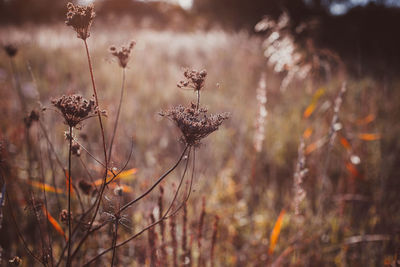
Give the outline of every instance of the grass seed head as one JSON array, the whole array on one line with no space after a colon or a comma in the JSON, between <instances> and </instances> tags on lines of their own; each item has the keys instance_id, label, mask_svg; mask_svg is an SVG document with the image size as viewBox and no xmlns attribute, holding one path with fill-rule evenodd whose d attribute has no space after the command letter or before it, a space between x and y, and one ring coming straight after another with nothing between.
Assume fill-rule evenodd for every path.
<instances>
[{"instance_id":1,"label":"grass seed head","mask_svg":"<svg viewBox=\"0 0 400 267\"><path fill-rule=\"evenodd\" d=\"M213 132L216 131L223 122L225 120L229 118L229 113L213 114L207 114L207 108L197 108L197 105L195 103L191 103L191 105L187 107L180 105L161 112L160 113L161 116L165 116L172 120L175 123L182 133L182 141L190 146L198 146L201 140Z\"/></svg>"},{"instance_id":2,"label":"grass seed head","mask_svg":"<svg viewBox=\"0 0 400 267\"><path fill-rule=\"evenodd\" d=\"M66 15L68 19L65 21L66 25L73 27L77 33L77 37L85 41L90 35L90 30L94 17L95 17L94 6L93 4L86 6L73 5L70 1L67 5L68 11Z\"/></svg>"}]
</instances>

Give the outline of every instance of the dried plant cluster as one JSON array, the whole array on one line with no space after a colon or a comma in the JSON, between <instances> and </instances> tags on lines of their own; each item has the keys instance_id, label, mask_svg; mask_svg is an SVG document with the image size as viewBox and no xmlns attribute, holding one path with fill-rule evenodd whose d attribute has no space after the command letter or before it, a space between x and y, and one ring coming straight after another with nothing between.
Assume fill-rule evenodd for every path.
<instances>
[{"instance_id":1,"label":"dried plant cluster","mask_svg":"<svg viewBox=\"0 0 400 267\"><path fill-rule=\"evenodd\" d=\"M266 107L267 99L266 82L266 78L264 73L263 73L259 81L259 83L256 94L258 110L257 113L257 118L255 122L255 126L254 143L254 148L257 153L260 153L262 149L262 145L265 137L265 124L266 118L268 113Z\"/></svg>"},{"instance_id":2,"label":"dried plant cluster","mask_svg":"<svg viewBox=\"0 0 400 267\"><path fill-rule=\"evenodd\" d=\"M77 37L85 41L90 35L90 31L93 20L95 16L94 7L93 5L83 6L75 5L70 2L67 5L68 11L67 16L67 20L65 21L66 25L71 26L77 33Z\"/></svg>"},{"instance_id":3,"label":"dried plant cluster","mask_svg":"<svg viewBox=\"0 0 400 267\"><path fill-rule=\"evenodd\" d=\"M185 80L182 80L177 83L177 87L184 89L192 89L196 91L200 91L204 86L206 77L207 76L207 72L208 71L204 70L199 71L191 69L186 69L183 74L184 74Z\"/></svg>"},{"instance_id":4,"label":"dried plant cluster","mask_svg":"<svg viewBox=\"0 0 400 267\"><path fill-rule=\"evenodd\" d=\"M80 95L77 94L73 95L67 95L69 96L64 95L58 98L56 98L51 101L54 106L60 111L65 120L65 123L71 127L75 127L81 122L97 112L97 108L93 99L89 100L85 99Z\"/></svg>"},{"instance_id":5,"label":"dried plant cluster","mask_svg":"<svg viewBox=\"0 0 400 267\"><path fill-rule=\"evenodd\" d=\"M294 175L294 212L297 216L301 215L301 208L300 206L306 196L306 191L305 193L303 182L308 170L305 165L306 164L306 160L304 152L305 148L305 145L304 140L301 140L298 150L298 158Z\"/></svg>"},{"instance_id":6,"label":"dried plant cluster","mask_svg":"<svg viewBox=\"0 0 400 267\"><path fill-rule=\"evenodd\" d=\"M160 116L165 116L172 120L180 130L182 134L182 141L186 144L190 146L198 146L201 140L213 132L216 131L223 122L224 121L229 118L229 113L213 114L207 114L207 108L198 108L196 104L192 102L190 106L186 107L181 105L171 108L165 111L160 112Z\"/></svg>"},{"instance_id":7,"label":"dried plant cluster","mask_svg":"<svg viewBox=\"0 0 400 267\"><path fill-rule=\"evenodd\" d=\"M141 69L139 75L151 70L155 80L148 83L145 78L129 74L126 83L136 81L131 99L124 99L125 78L135 45L133 41L121 47L112 46L107 52L119 63L112 66L122 72L122 84L119 75L110 75L109 68L93 67L87 41L94 16L93 6L83 7L69 3L66 23L75 29L79 39L85 45L90 77L75 77L69 65L64 74L73 78L59 81L62 89L85 81L93 86L80 94L64 95L40 87L48 83L39 83L40 99L51 107L44 108L26 93L28 75L18 75L29 51L13 46L4 46L4 58L11 62L11 77L0 72L1 85L6 84L0 95L5 95L1 108L7 112L0 124L0 264L35 266L156 266L306 266L312 262L314 266L337 265L350 266L361 259L362 267L397 260L392 252L396 239L390 226L396 215L393 208L383 209L392 199L382 201L368 186L382 185L381 195L389 191L393 180L385 180L383 170L376 176L367 172L374 169L368 165L379 157L367 154L371 147L362 147L361 138L377 141L378 135L355 132L355 125L368 132L375 119L374 113L361 120L356 112L349 113L351 100L364 104L363 96L353 83L347 92L345 83L336 99L336 80L315 93L303 114L304 102L311 98L300 90L280 94L274 77L268 80L268 112L266 78L261 74L257 90L243 90L256 87L258 73L272 75L268 70L258 68L265 60L242 63L258 57L246 35L239 39L246 51L233 61L218 58L207 70L185 69L177 87L198 98L164 110L159 114L169 121L181 142L168 142L163 134L165 123L148 126L148 110L157 110L163 96L153 92L180 79L165 83L158 73L174 73L182 61L182 56L174 50L175 65L152 66L159 57L151 58L145 53L138 60L144 60L148 69ZM235 119L208 150L201 146L207 136L220 129L229 117L229 113L211 113L200 100L200 94L207 93L206 78L226 62L236 64L233 70L243 73L249 69L257 69L254 74L244 77L220 76L221 81L228 81L226 88L240 91L231 98L223 85L213 96L215 101L227 101L235 110ZM258 28L271 28L266 56L276 69L290 75L306 66L291 39L279 34L290 26L284 15L278 22L267 20ZM99 100L118 107L105 124ZM360 247L379 246L379 262L370 263L361 253L378 250ZM136 135L129 150L124 137L121 133ZM86 133L74 133L90 118L98 118L85 127ZM8 109L8 101L14 94L21 103ZM120 98L104 99L105 95L115 93L121 84ZM367 221L356 206L370 207L365 214L373 219ZM301 133L302 137L297 154L292 145ZM107 76L94 82L94 69ZM7 118L8 113L18 115L20 123L11 120ZM327 98L319 101L320 90L327 92ZM162 163L170 162L175 159L164 173ZM154 85L156 90L150 92L142 88ZM207 198L200 199L205 187L208 191ZM381 157L389 150L380 145ZM366 106L364 110L378 110L377 106ZM380 216L377 207L390 216ZM117 129L120 111L122 128ZM129 103L123 112L121 106L121 102ZM49 101L50 94L61 96ZM162 53L170 53L168 45ZM265 129L267 114L269 130ZM253 46L260 45L258 37ZM221 53L219 45L214 53Z\"/></svg>"},{"instance_id":8,"label":"dried plant cluster","mask_svg":"<svg viewBox=\"0 0 400 267\"><path fill-rule=\"evenodd\" d=\"M131 52L134 47L136 44L136 42L135 41L131 41L128 46L122 46L119 48L114 47L116 46L111 46L109 49L110 53L118 59L119 64L122 68L126 68L129 61Z\"/></svg>"},{"instance_id":9,"label":"dried plant cluster","mask_svg":"<svg viewBox=\"0 0 400 267\"><path fill-rule=\"evenodd\" d=\"M118 261L118 249L148 230L149 235L150 257L152 266L163 264L157 253L159 245L155 227L158 223L162 228L162 247L167 258L165 238L165 220L171 218L170 225L175 225L171 231L175 237L175 251L174 262L178 261L177 238L178 225L174 220L174 215L183 207L187 216L186 204L189 198L195 174L195 160L191 161L191 155L195 156L195 149L206 136L217 130L224 120L228 119L228 114L207 115L207 108L200 108L200 90L204 87L207 71L185 70L184 75L186 80L181 82L179 87L194 89L197 93L197 105L192 103L189 107L178 106L169 110L162 114L174 121L182 133L185 146L180 156L174 165L154 182L142 193L135 191L135 197L127 201L126 187L115 181L130 162L130 154L123 168L119 171L115 168L110 167L112 147L117 131L119 116L124 93L126 68L130 59L132 50L135 45L134 41L119 48L112 46L108 51L116 57L123 73L120 99L116 118L113 125L111 138L109 144L105 139L106 128L102 121L102 116L107 114L100 108L89 48L86 40L90 35L90 30L95 14L93 5L81 6L67 3L68 10L66 24L75 30L78 38L82 39L85 47L93 93L92 99L86 99L80 94L63 95L51 100L51 104L62 117L69 130L64 132L65 140L68 144L67 168L58 154L58 148L54 146L46 130L45 124L39 120L41 115L35 108L30 113L18 79L16 85L22 108L25 114L26 154L28 159L27 178L29 184L43 189L40 193L43 198L37 198L37 194L32 190L25 196L28 209L40 228L41 250L31 250L25 243L25 249L34 260L46 266L59 266L65 263L66 267L88 265L96 261L109 251L111 255L111 265L115 266ZM141 230L128 236L126 231L122 236L118 224L126 226L129 216L127 209L147 196L171 173L183 162L185 162L184 170L178 186L174 190L172 200L167 208L163 210L163 189L159 200L160 215L156 218L151 212L148 224ZM73 133L74 129L81 129L84 120L98 116L99 131L101 135L101 147L105 157L101 161L97 156L77 140ZM56 182L56 167L50 164L53 181L53 185L46 184L46 175L41 153L36 153L32 144L30 133L40 129L47 143L50 162L53 156L62 171L66 189L57 187ZM104 227L108 225L112 228L110 247L98 246L92 250L88 240L92 240L97 233L107 233ZM91 173L93 169L88 165L86 155L99 165L96 169L103 173L101 179L94 181ZM57 246L57 251L53 248L57 242L47 238L51 233L42 234L50 229L50 224L63 238ZM32 170L36 155L40 154L41 181L39 181ZM79 174L74 162L79 161L91 179L75 179ZM14 68L13 58L19 49L11 45L4 48ZM185 192L181 189L189 169L189 162L192 162L192 174ZM204 221L204 203L199 236L199 250L201 249L202 229ZM59 219L52 217L49 210L54 213L53 204L57 202ZM186 254L183 260L187 261L188 254L187 237L183 245ZM82 257L84 249L90 250L90 259ZM46 195L48 191L56 193L57 201ZM187 235L187 218L185 217L185 235ZM4 202L4 192L2 192L0 204ZM61 193L66 196L66 201L60 197ZM32 127L34 122L38 122L36 127ZM3 191L6 185L0 184ZM3 211L0 206L0 218ZM43 113L47 108L41 108ZM103 215L108 215L106 221Z\"/></svg>"}]
</instances>

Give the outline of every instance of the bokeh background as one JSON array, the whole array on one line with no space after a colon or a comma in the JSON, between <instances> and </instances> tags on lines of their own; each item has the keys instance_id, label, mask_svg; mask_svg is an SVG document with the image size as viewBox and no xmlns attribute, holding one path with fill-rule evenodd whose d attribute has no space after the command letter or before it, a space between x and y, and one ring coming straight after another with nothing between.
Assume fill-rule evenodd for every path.
<instances>
[{"instance_id":1,"label":"bokeh background","mask_svg":"<svg viewBox=\"0 0 400 267\"><path fill-rule=\"evenodd\" d=\"M107 110L106 137L110 136L118 105L122 74L117 62L108 51L109 46L136 42L127 70L125 93L112 164L121 169L127 158L133 141L133 153L126 169L136 169L136 173L121 182L128 188L121 201L126 202L142 192L175 162L184 146L179 142L180 133L171 122L159 116L160 111L179 104L188 104L197 97L194 92L177 88L176 83L183 79L183 68L206 69L208 74L200 102L212 113L230 112L230 118L197 149L194 188L187 205L186 220L180 211L175 217L177 242L174 246L170 221L166 222L166 241L162 243L160 228L144 234L118 250L117 266L174 266L173 255L177 250L179 266L399 266L400 256L400 172L400 113L400 34L400 5L398 1L336 0L217 0L140 1L128 0L95 0L96 15L88 41L102 109ZM79 93L90 99L92 92L85 49L73 30L65 25L66 1L40 0L0 0L0 42L3 47L11 43L19 49L11 60L3 50L0 54L0 92L1 186L13 197L1 207L2 223L0 238L2 266L8 266L10 258L21 257L23 266L36 266L21 244L18 231L26 238L29 247L40 256L44 253L38 241L41 234L37 224L48 224L45 214L37 221L24 200L26 189L31 188L38 199L43 198L43 186L32 186L31 179L66 190L64 175L58 167L40 126L34 123L26 133L18 86L28 110L46 108L39 117L62 163L67 165L68 147L63 134L67 129L59 115L51 109L50 100L63 94ZM126 225L119 230L120 241L149 223L149 214L158 214L158 189L126 214ZM93 119L86 122L76 136L91 153L101 158L102 150L97 121ZM73 159L73 179L76 183L91 176L101 178L101 167L83 151L81 156ZM93 237L80 256L83 263L111 244L112 226ZM60 224L58 215L66 204L65 195L46 190L47 209ZM163 182L165 200L171 200L182 167ZM52 236L54 255L59 255L64 238L50 225L46 235ZM110 213L117 201L110 187L100 213ZM95 263L99 266L109 266L111 255L107 254ZM15 209L19 230L15 227L9 210L10 204ZM306 161L296 172L302 142L304 146L300 153ZM27 158L26 137L31 141L32 156ZM167 247L167 258L161 258L161 247ZM190 249L181 248L184 238ZM85 203L90 203L90 196L83 196ZM92 1L77 1L83 6ZM295 180L301 172L303 181ZM340 95L344 83L347 91ZM325 178L330 186L321 185ZM75 210L80 206L75 198ZM184 234L185 219L188 230Z\"/></svg>"}]
</instances>

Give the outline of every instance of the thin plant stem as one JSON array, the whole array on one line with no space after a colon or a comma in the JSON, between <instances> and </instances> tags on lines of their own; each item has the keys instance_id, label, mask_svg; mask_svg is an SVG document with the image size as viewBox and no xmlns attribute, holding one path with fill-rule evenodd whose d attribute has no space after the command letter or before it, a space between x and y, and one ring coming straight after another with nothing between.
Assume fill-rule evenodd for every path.
<instances>
[{"instance_id":1,"label":"thin plant stem","mask_svg":"<svg viewBox=\"0 0 400 267\"><path fill-rule=\"evenodd\" d=\"M72 234L71 219L71 169L72 149L72 128L70 125L69 130L69 148L68 167L68 241L67 258L67 262L66 266L68 267L71 266L71 238Z\"/></svg>"},{"instance_id":2,"label":"thin plant stem","mask_svg":"<svg viewBox=\"0 0 400 267\"><path fill-rule=\"evenodd\" d=\"M50 232L50 227L48 219L48 206L46 192L44 187L43 186L42 190L44 202L45 212L45 216L46 226L47 232L48 244L50 251L50 258L51 266L54 266L53 257L53 253L52 240ZM41 180L42 184L45 184L45 177L43 165L42 151L39 144L39 157L41 176L42 177ZM38 140L40 140L40 133L38 133Z\"/></svg>"},{"instance_id":3,"label":"thin plant stem","mask_svg":"<svg viewBox=\"0 0 400 267\"><path fill-rule=\"evenodd\" d=\"M200 90L196 90L197 94L197 111L199 109L200 105Z\"/></svg>"},{"instance_id":4,"label":"thin plant stem","mask_svg":"<svg viewBox=\"0 0 400 267\"><path fill-rule=\"evenodd\" d=\"M128 208L135 203L143 198L151 192L163 179L167 176L178 166L182 159L189 146L186 146L181 155L179 159L176 164L160 177L147 191L140 196L124 205L120 210L120 212L121 212Z\"/></svg>"},{"instance_id":5,"label":"thin plant stem","mask_svg":"<svg viewBox=\"0 0 400 267\"><path fill-rule=\"evenodd\" d=\"M102 138L103 148L105 163L105 168L102 185L99 193L95 202L96 204L97 202L95 209L92 219L91 219L86 233L82 239L81 240L80 244L81 244L87 239L96 217L99 210L100 205L103 194L105 189L107 177L108 166L108 162L106 146L105 138L104 129L102 121L97 92L93 73L93 69L90 55L89 50L86 39L83 39L86 51L88 61L88 65L90 73L92 84L96 105L98 108L98 116L101 133ZM72 259L76 254L77 250L75 250L71 257Z\"/></svg>"},{"instance_id":6,"label":"thin plant stem","mask_svg":"<svg viewBox=\"0 0 400 267\"><path fill-rule=\"evenodd\" d=\"M114 140L116 133L117 130L120 113L123 100L125 83L126 69L127 68L122 68L122 83L121 87L120 98L117 113L113 129L113 131L109 147L108 156L108 160L110 163L111 159L112 151Z\"/></svg>"},{"instance_id":7,"label":"thin plant stem","mask_svg":"<svg viewBox=\"0 0 400 267\"><path fill-rule=\"evenodd\" d=\"M8 205L8 209L9 207L11 217L13 221L13 224L16 230L18 236L23 244L24 249L25 249L30 256L35 260L40 263L44 266L46 266L40 258L34 254L34 253L28 246L18 226L15 216L13 212L13 209L10 204ZM10 198L8 194L8 192L6 192L6 195L7 203L10 203Z\"/></svg>"},{"instance_id":8,"label":"thin plant stem","mask_svg":"<svg viewBox=\"0 0 400 267\"><path fill-rule=\"evenodd\" d=\"M176 199L178 195L188 168L189 159L190 153L190 147L187 146L184 151L184 152L181 156L180 160L178 162L183 158L183 156L188 148L189 148L188 156L184 171L181 178L180 182L172 200L168 208L162 217L158 220L144 228L124 241L118 244L103 251L96 256L92 258L89 262L85 263L84 266L87 266L99 258L103 255L110 251L120 247L141 235L143 233L155 226L167 218L168 215L174 205ZM182 206L181 204L180 208L176 209L173 213L176 213ZM122 209L119 210L122 211Z\"/></svg>"},{"instance_id":9,"label":"thin plant stem","mask_svg":"<svg viewBox=\"0 0 400 267\"><path fill-rule=\"evenodd\" d=\"M135 203L146 196L163 180L174 170L176 169L179 164L182 160L189 146L186 146L179 158L177 162L171 168L158 178L156 182L144 193L135 199L129 202L119 209L119 213L123 212L124 210L128 208ZM97 230L101 229L105 224L104 224L99 227L94 228L93 231L88 230L75 249L72 255L72 257L74 257L84 242L88 237L91 234Z\"/></svg>"}]
</instances>

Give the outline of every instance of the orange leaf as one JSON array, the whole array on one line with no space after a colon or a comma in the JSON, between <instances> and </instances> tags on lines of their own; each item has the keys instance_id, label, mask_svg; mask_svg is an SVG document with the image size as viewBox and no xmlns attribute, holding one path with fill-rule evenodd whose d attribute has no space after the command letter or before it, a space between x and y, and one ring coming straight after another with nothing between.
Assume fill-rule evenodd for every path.
<instances>
[{"instance_id":1,"label":"orange leaf","mask_svg":"<svg viewBox=\"0 0 400 267\"><path fill-rule=\"evenodd\" d=\"M314 111L316 107L316 103L311 103L306 109L303 114L303 117L306 118L310 117Z\"/></svg>"},{"instance_id":2,"label":"orange leaf","mask_svg":"<svg viewBox=\"0 0 400 267\"><path fill-rule=\"evenodd\" d=\"M359 139L366 141L371 141L378 140L382 137L381 136L380 134L370 133L360 133L362 134L358 134Z\"/></svg>"},{"instance_id":3,"label":"orange leaf","mask_svg":"<svg viewBox=\"0 0 400 267\"><path fill-rule=\"evenodd\" d=\"M314 94L311 103L306 109L303 114L303 117L306 118L310 117L315 110L316 106L317 103L320 97L325 94L325 89L323 88L319 88Z\"/></svg>"},{"instance_id":4,"label":"orange leaf","mask_svg":"<svg viewBox=\"0 0 400 267\"><path fill-rule=\"evenodd\" d=\"M66 187L68 191L68 186L70 186L70 189L71 194L75 193L74 192L74 189L72 184L70 185L69 184L69 175L67 170L65 170L66 182ZM71 180L72 182L72 178L71 176Z\"/></svg>"},{"instance_id":5,"label":"orange leaf","mask_svg":"<svg viewBox=\"0 0 400 267\"><path fill-rule=\"evenodd\" d=\"M47 192L59 193L63 193L63 190L59 188L56 188L50 185L41 183L42 182L32 181L28 180L27 183L28 183L34 187L39 188Z\"/></svg>"},{"instance_id":6,"label":"orange leaf","mask_svg":"<svg viewBox=\"0 0 400 267\"><path fill-rule=\"evenodd\" d=\"M351 146L347 139L343 137L340 137L340 141L343 147L347 150L351 150Z\"/></svg>"},{"instance_id":7,"label":"orange leaf","mask_svg":"<svg viewBox=\"0 0 400 267\"><path fill-rule=\"evenodd\" d=\"M50 213L48 211L44 205L42 206L44 214L48 215L47 216L47 218L50 223L58 233L64 237L67 241L67 235L66 237L65 233L59 224L54 217L52 217Z\"/></svg>"},{"instance_id":8,"label":"orange leaf","mask_svg":"<svg viewBox=\"0 0 400 267\"><path fill-rule=\"evenodd\" d=\"M346 162L346 167L349 172L351 173L352 177L360 177L360 174L356 167L351 163L349 161L347 164Z\"/></svg>"},{"instance_id":9,"label":"orange leaf","mask_svg":"<svg viewBox=\"0 0 400 267\"><path fill-rule=\"evenodd\" d=\"M125 171L122 171L114 180L120 179L129 180L137 171L136 167ZM94 184L97 185L97 186L102 184L103 180L104 179L99 179L95 181ZM113 177L112 173L110 172L109 171L109 176L107 178L107 182L109 182Z\"/></svg>"},{"instance_id":10,"label":"orange leaf","mask_svg":"<svg viewBox=\"0 0 400 267\"><path fill-rule=\"evenodd\" d=\"M308 139L312 134L313 130L311 127L308 127L303 133L303 137L304 139Z\"/></svg>"},{"instance_id":11,"label":"orange leaf","mask_svg":"<svg viewBox=\"0 0 400 267\"><path fill-rule=\"evenodd\" d=\"M271 255L273 253L278 239L281 229L283 218L285 214L285 210L283 209L280 213L277 220L271 233L270 240L270 244L268 252Z\"/></svg>"},{"instance_id":12,"label":"orange leaf","mask_svg":"<svg viewBox=\"0 0 400 267\"><path fill-rule=\"evenodd\" d=\"M318 140L313 143L308 145L305 150L305 154L308 155L314 151L318 149L323 146L326 142L327 139L326 138L322 138Z\"/></svg>"},{"instance_id":13,"label":"orange leaf","mask_svg":"<svg viewBox=\"0 0 400 267\"><path fill-rule=\"evenodd\" d=\"M370 114L365 117L356 121L356 124L359 125L365 125L370 123L376 119L376 116L374 114Z\"/></svg>"}]
</instances>

